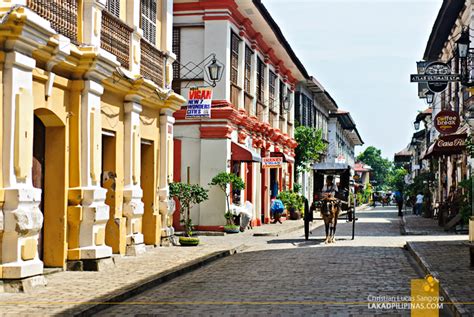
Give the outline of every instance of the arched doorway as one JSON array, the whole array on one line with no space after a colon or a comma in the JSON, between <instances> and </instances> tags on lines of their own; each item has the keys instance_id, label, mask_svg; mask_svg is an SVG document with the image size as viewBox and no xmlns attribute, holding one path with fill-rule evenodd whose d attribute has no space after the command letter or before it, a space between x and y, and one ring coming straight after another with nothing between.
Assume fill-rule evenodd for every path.
<instances>
[{"instance_id":1,"label":"arched doorway","mask_svg":"<svg viewBox=\"0 0 474 317\"><path fill-rule=\"evenodd\" d=\"M66 128L61 119L48 109L41 108L36 110L34 116L33 157L32 174L32 178L33 186L42 190L42 194L40 208L44 217L44 221L38 244L38 252L46 267L64 267L67 254L66 235L67 220L66 216L67 212L67 178L68 174L67 165L66 144L67 140L66 135Z\"/></svg>"}]
</instances>

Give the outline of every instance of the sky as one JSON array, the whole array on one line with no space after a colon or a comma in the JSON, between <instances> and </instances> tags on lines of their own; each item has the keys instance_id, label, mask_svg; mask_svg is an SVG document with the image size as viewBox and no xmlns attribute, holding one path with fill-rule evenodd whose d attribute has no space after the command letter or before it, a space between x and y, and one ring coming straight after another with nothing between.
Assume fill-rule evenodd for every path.
<instances>
[{"instance_id":1,"label":"sky","mask_svg":"<svg viewBox=\"0 0 474 317\"><path fill-rule=\"evenodd\" d=\"M263 0L264 4L280 27L287 40L309 73L317 79L337 102L339 109L350 111L365 145L356 149L356 153L360 153L368 146L374 146L382 150L382 156L392 160L395 153L403 149L410 141L414 131L413 122L418 112L428 107L425 101L417 98L417 84L409 82L409 75L416 72L416 61L421 60L433 25L443 0Z\"/></svg>"}]
</instances>

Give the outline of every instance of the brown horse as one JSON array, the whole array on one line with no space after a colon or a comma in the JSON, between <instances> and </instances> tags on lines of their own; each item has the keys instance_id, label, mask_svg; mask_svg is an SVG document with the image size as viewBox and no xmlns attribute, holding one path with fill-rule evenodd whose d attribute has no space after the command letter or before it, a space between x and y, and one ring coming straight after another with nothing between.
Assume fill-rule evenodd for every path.
<instances>
[{"instance_id":1,"label":"brown horse","mask_svg":"<svg viewBox=\"0 0 474 317\"><path fill-rule=\"evenodd\" d=\"M321 214L325 224L325 228L326 236L325 243L335 243L335 235L338 217L341 209L340 206L340 202L336 199L330 198L323 201L321 210Z\"/></svg>"}]
</instances>

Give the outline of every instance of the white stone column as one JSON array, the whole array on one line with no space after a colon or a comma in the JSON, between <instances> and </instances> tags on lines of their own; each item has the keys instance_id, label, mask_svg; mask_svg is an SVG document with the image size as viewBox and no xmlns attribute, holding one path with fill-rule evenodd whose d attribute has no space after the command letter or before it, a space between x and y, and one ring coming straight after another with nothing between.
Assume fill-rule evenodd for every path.
<instances>
[{"instance_id":1,"label":"white stone column","mask_svg":"<svg viewBox=\"0 0 474 317\"><path fill-rule=\"evenodd\" d=\"M140 98L136 96L128 96L125 100L129 100L124 106L124 177L124 188L123 195L124 199L123 214L127 219L126 232L127 255L135 255L145 252L144 238L141 229L144 210L144 205L142 201L143 193L140 184L141 154L140 114L143 108L140 104Z\"/></svg>"},{"instance_id":2,"label":"white stone column","mask_svg":"<svg viewBox=\"0 0 474 317\"><path fill-rule=\"evenodd\" d=\"M18 279L43 273L43 262L39 259L37 250L38 238L43 222L43 216L39 208L41 197L41 190L33 187L32 182L33 130L33 112L32 71L35 66L35 60L18 52L11 52L6 54L3 72L3 135L2 158L4 201L3 209L0 213L0 234L2 238L0 242L0 265L2 269L2 279Z\"/></svg>"},{"instance_id":3,"label":"white stone column","mask_svg":"<svg viewBox=\"0 0 474 317\"><path fill-rule=\"evenodd\" d=\"M168 238L174 234L174 229L171 225L170 220L173 211L170 205L169 196L169 183L173 181L173 151L174 153L173 141L174 119L172 111L168 109L162 109L160 116L160 159L159 188L159 211L161 215L161 221L162 225L161 234L162 239Z\"/></svg>"},{"instance_id":4,"label":"white stone column","mask_svg":"<svg viewBox=\"0 0 474 317\"><path fill-rule=\"evenodd\" d=\"M101 126L101 114L100 110L103 87L100 83L92 80L86 80L81 94L80 117L80 172L81 184L79 188L71 189L71 193L79 191L81 199L77 206L71 205L68 208L68 214L72 215L74 208L80 207L81 218L79 216L79 234L78 247L69 249L68 254L68 260L98 259L112 256L112 251L111 247L105 245L104 237L106 224L109 218L109 206L105 204L107 190L100 186L101 168L102 162L101 151L102 147ZM68 216L68 222L70 226L76 226L78 221L74 222L74 217Z\"/></svg>"},{"instance_id":5,"label":"white stone column","mask_svg":"<svg viewBox=\"0 0 474 317\"><path fill-rule=\"evenodd\" d=\"M106 4L106 0L89 0L87 1L83 1L83 17L82 24L83 26L82 30L83 38L82 37L83 42L96 47L100 47L100 43L102 12Z\"/></svg>"}]
</instances>

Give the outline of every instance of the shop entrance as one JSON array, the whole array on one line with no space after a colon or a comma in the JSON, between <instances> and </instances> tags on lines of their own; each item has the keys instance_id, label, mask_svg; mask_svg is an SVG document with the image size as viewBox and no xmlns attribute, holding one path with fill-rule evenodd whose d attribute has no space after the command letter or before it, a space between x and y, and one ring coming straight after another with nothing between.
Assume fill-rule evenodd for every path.
<instances>
[{"instance_id":1,"label":"shop entrance","mask_svg":"<svg viewBox=\"0 0 474 317\"><path fill-rule=\"evenodd\" d=\"M34 116L33 139L32 180L32 185L36 188L41 189L41 201L39 206L44 218L42 229L39 235L38 246L38 254L40 259L42 259L46 267L63 267L66 259L66 228L67 188L66 177L67 173L66 166L66 130L62 121L53 113L49 110L45 109L37 109Z\"/></svg>"},{"instance_id":2,"label":"shop entrance","mask_svg":"<svg viewBox=\"0 0 474 317\"><path fill-rule=\"evenodd\" d=\"M107 225L107 233L114 232L113 234L105 234L105 243L112 247L113 253L120 253L120 239L118 239L119 233L113 231L118 230L117 225L112 221L115 219L116 205L116 164L116 139L115 132L103 130L102 133L102 166L101 187L105 188L107 191L105 203L109 206L109 221Z\"/></svg>"},{"instance_id":3,"label":"shop entrance","mask_svg":"<svg viewBox=\"0 0 474 317\"><path fill-rule=\"evenodd\" d=\"M142 233L144 234L145 244L157 245L157 234L153 234L153 230L156 229L154 215L154 192L153 190L155 182L154 153L154 145L153 141L146 140L142 139L141 144L141 177L140 182L143 193L142 200L144 204L143 227ZM168 224L162 224L162 226L166 226Z\"/></svg>"}]
</instances>

